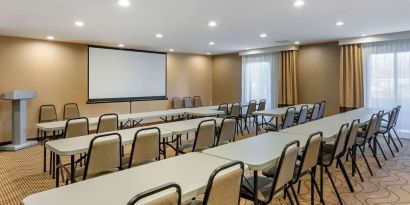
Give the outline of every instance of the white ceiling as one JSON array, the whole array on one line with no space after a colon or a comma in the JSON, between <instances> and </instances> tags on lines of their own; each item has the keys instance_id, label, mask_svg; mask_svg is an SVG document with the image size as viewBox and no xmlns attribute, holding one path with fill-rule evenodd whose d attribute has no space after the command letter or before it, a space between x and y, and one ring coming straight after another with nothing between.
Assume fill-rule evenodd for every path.
<instances>
[{"instance_id":1,"label":"white ceiling","mask_svg":"<svg viewBox=\"0 0 410 205\"><path fill-rule=\"evenodd\" d=\"M17 36L44 39L48 35L54 35L57 41L75 42L116 46L120 43L124 43L127 47L166 51L171 48L178 52L204 53L211 52L212 54L234 52L248 48L260 48L280 45L274 41L282 40L299 41L303 44L328 41L360 36L360 34L379 34L410 30L410 0L305 0L305 5L300 8L293 7L293 0L137 0L130 0L132 5L125 9L118 5L116 0L0 0L0 35ZM212 29L206 25L209 20L215 20L219 25ZM77 28L74 24L76 20L84 21L85 27ZM337 21L342 21L346 24L341 27L334 26ZM267 33L269 37L263 39L258 36L262 32ZM165 35L162 39L155 38L156 32ZM207 45L211 41L215 42L214 46Z\"/></svg>"}]
</instances>

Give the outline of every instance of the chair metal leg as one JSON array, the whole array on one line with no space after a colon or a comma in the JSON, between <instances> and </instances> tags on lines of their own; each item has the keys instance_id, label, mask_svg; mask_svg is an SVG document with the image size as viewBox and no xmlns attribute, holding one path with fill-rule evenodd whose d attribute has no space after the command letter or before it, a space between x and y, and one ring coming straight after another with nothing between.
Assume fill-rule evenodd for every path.
<instances>
[{"instance_id":1,"label":"chair metal leg","mask_svg":"<svg viewBox=\"0 0 410 205\"><path fill-rule=\"evenodd\" d=\"M359 149L364 160L369 171L371 175L372 177L373 175L373 173L370 167L366 157L364 154L364 153L361 147L359 145Z\"/></svg>"},{"instance_id":2,"label":"chair metal leg","mask_svg":"<svg viewBox=\"0 0 410 205\"><path fill-rule=\"evenodd\" d=\"M314 171L310 173L313 184L316 189L317 193L318 192L320 199L321 203L325 205L324 198L323 200L323 195L322 195L319 187L316 181L315 176L315 172L317 171ZM317 168L313 169L316 170L316 169ZM312 201L314 201L313 199Z\"/></svg>"},{"instance_id":3,"label":"chair metal leg","mask_svg":"<svg viewBox=\"0 0 410 205\"><path fill-rule=\"evenodd\" d=\"M354 193L354 189L352 185L348 175L341 160L340 161L340 157L337 157L337 161L340 166L340 168L347 184L348 184L348 186L351 192Z\"/></svg>"},{"instance_id":4,"label":"chair metal leg","mask_svg":"<svg viewBox=\"0 0 410 205\"><path fill-rule=\"evenodd\" d=\"M364 181L364 180L360 171L356 163L356 160L352 157L354 156L351 156L352 160L352 165L357 172L358 172L359 176L359 178L360 178L363 183ZM354 174L352 171L352 176L354 176ZM348 154L352 155L351 154L350 151Z\"/></svg>"},{"instance_id":5,"label":"chair metal leg","mask_svg":"<svg viewBox=\"0 0 410 205\"><path fill-rule=\"evenodd\" d=\"M391 150L390 144L386 138L384 134L383 133L383 137L391 153L394 158L395 156L392 149Z\"/></svg>"},{"instance_id":6,"label":"chair metal leg","mask_svg":"<svg viewBox=\"0 0 410 205\"><path fill-rule=\"evenodd\" d=\"M299 195L300 191L301 185L301 180L299 178L298 185L297 192Z\"/></svg>"},{"instance_id":7,"label":"chair metal leg","mask_svg":"<svg viewBox=\"0 0 410 205\"><path fill-rule=\"evenodd\" d=\"M295 200L297 205L300 205L298 197L294 188L292 184L290 184L290 187Z\"/></svg>"},{"instance_id":8,"label":"chair metal leg","mask_svg":"<svg viewBox=\"0 0 410 205\"><path fill-rule=\"evenodd\" d=\"M392 128L392 129L394 132L396 136L396 137L398 140L402 148L403 146L403 145L395 129L396 128Z\"/></svg>"},{"instance_id":9,"label":"chair metal leg","mask_svg":"<svg viewBox=\"0 0 410 205\"><path fill-rule=\"evenodd\" d=\"M383 168L382 167L376 154L374 150L371 145L370 141L367 143L369 144L369 148L370 148L374 158L375 158L376 161L379 167L379 168Z\"/></svg>"},{"instance_id":10,"label":"chair metal leg","mask_svg":"<svg viewBox=\"0 0 410 205\"><path fill-rule=\"evenodd\" d=\"M294 203L288 190L288 188L287 186L284 190L286 194L289 199L291 205L294 205Z\"/></svg>"},{"instance_id":11,"label":"chair metal leg","mask_svg":"<svg viewBox=\"0 0 410 205\"><path fill-rule=\"evenodd\" d=\"M336 186L334 182L330 172L326 166L325 167L325 171L327 174L330 180L336 194L339 202L341 205L343 204L342 200L340 196Z\"/></svg>"},{"instance_id":12,"label":"chair metal leg","mask_svg":"<svg viewBox=\"0 0 410 205\"><path fill-rule=\"evenodd\" d=\"M392 136L391 132L389 130L388 132L388 139L391 140L397 152L399 152L398 146L397 145Z\"/></svg>"},{"instance_id":13,"label":"chair metal leg","mask_svg":"<svg viewBox=\"0 0 410 205\"><path fill-rule=\"evenodd\" d=\"M387 160L387 158L378 140L376 139L378 138L374 138L375 141L383 156L385 160L386 162Z\"/></svg>"}]
</instances>

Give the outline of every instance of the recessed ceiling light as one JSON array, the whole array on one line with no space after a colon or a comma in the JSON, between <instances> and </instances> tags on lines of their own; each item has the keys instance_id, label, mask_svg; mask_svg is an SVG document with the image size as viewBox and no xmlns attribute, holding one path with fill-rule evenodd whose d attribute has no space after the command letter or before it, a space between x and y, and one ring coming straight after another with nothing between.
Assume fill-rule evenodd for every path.
<instances>
[{"instance_id":1,"label":"recessed ceiling light","mask_svg":"<svg viewBox=\"0 0 410 205\"><path fill-rule=\"evenodd\" d=\"M261 33L260 36L262 38L266 38L267 36L267 34L265 33Z\"/></svg>"},{"instance_id":2,"label":"recessed ceiling light","mask_svg":"<svg viewBox=\"0 0 410 205\"><path fill-rule=\"evenodd\" d=\"M336 26L343 26L344 24L345 23L341 21L337 21L339 22L336 22Z\"/></svg>"},{"instance_id":3,"label":"recessed ceiling light","mask_svg":"<svg viewBox=\"0 0 410 205\"><path fill-rule=\"evenodd\" d=\"M294 1L294 4L293 5L297 7L300 7L304 5L306 3L302 0L298 0Z\"/></svg>"},{"instance_id":4,"label":"recessed ceiling light","mask_svg":"<svg viewBox=\"0 0 410 205\"><path fill-rule=\"evenodd\" d=\"M131 4L129 0L118 0L118 4L123 7L127 7L131 5L129 4Z\"/></svg>"},{"instance_id":5,"label":"recessed ceiling light","mask_svg":"<svg viewBox=\"0 0 410 205\"><path fill-rule=\"evenodd\" d=\"M77 27L83 27L84 26L84 22L80 21L76 21L75 24Z\"/></svg>"},{"instance_id":6,"label":"recessed ceiling light","mask_svg":"<svg viewBox=\"0 0 410 205\"><path fill-rule=\"evenodd\" d=\"M210 43L209 41L209 45L215 45L215 43L211 41Z\"/></svg>"},{"instance_id":7,"label":"recessed ceiling light","mask_svg":"<svg viewBox=\"0 0 410 205\"><path fill-rule=\"evenodd\" d=\"M122 44L118 44L119 47L124 47L126 45Z\"/></svg>"},{"instance_id":8,"label":"recessed ceiling light","mask_svg":"<svg viewBox=\"0 0 410 205\"><path fill-rule=\"evenodd\" d=\"M217 25L218 24L214 21L209 21L208 24L209 27L216 27Z\"/></svg>"},{"instance_id":9,"label":"recessed ceiling light","mask_svg":"<svg viewBox=\"0 0 410 205\"><path fill-rule=\"evenodd\" d=\"M208 55L211 55L211 53L209 52L205 53Z\"/></svg>"},{"instance_id":10,"label":"recessed ceiling light","mask_svg":"<svg viewBox=\"0 0 410 205\"><path fill-rule=\"evenodd\" d=\"M300 43L300 41L295 41L294 44L299 45Z\"/></svg>"},{"instance_id":11,"label":"recessed ceiling light","mask_svg":"<svg viewBox=\"0 0 410 205\"><path fill-rule=\"evenodd\" d=\"M169 52L174 52L174 49L169 49Z\"/></svg>"},{"instance_id":12,"label":"recessed ceiling light","mask_svg":"<svg viewBox=\"0 0 410 205\"><path fill-rule=\"evenodd\" d=\"M245 50L249 50L251 48L245 48Z\"/></svg>"},{"instance_id":13,"label":"recessed ceiling light","mask_svg":"<svg viewBox=\"0 0 410 205\"><path fill-rule=\"evenodd\" d=\"M368 35L366 34L361 34L361 37L366 37Z\"/></svg>"},{"instance_id":14,"label":"recessed ceiling light","mask_svg":"<svg viewBox=\"0 0 410 205\"><path fill-rule=\"evenodd\" d=\"M162 38L164 36L160 33L158 33L154 36L156 36L156 38Z\"/></svg>"},{"instance_id":15,"label":"recessed ceiling light","mask_svg":"<svg viewBox=\"0 0 410 205\"><path fill-rule=\"evenodd\" d=\"M54 36L50 36L50 35L46 37L48 40L55 40L55 37Z\"/></svg>"}]
</instances>

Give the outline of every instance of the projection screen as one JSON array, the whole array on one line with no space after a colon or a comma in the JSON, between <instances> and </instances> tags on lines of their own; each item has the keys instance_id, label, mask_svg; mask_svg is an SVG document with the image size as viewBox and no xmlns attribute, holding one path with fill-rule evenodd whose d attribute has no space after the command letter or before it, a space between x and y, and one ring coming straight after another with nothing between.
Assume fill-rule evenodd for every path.
<instances>
[{"instance_id":1,"label":"projection screen","mask_svg":"<svg viewBox=\"0 0 410 205\"><path fill-rule=\"evenodd\" d=\"M159 100L166 99L166 53L143 51L118 49L92 46L88 46L88 103L109 102L137 101L142 100Z\"/></svg>"}]
</instances>

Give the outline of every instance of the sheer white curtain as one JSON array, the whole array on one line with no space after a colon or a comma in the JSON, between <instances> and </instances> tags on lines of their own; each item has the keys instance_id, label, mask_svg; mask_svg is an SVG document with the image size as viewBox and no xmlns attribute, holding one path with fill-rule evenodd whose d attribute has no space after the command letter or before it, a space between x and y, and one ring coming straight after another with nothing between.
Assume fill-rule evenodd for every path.
<instances>
[{"instance_id":1,"label":"sheer white curtain","mask_svg":"<svg viewBox=\"0 0 410 205\"><path fill-rule=\"evenodd\" d=\"M278 88L279 76L280 56L280 52L275 53L256 55L250 55L242 57L242 102L248 102L251 100L267 99L266 108L268 109L272 108L277 107L278 101Z\"/></svg>"},{"instance_id":2,"label":"sheer white curtain","mask_svg":"<svg viewBox=\"0 0 410 205\"><path fill-rule=\"evenodd\" d=\"M365 98L364 97L366 107L382 108L391 108L398 105L402 105L402 107L398 121L398 129L402 132L410 133L410 118L406 117L410 114L410 39L405 40L401 40L381 42L363 44L362 48L363 54Z\"/></svg>"}]
</instances>

